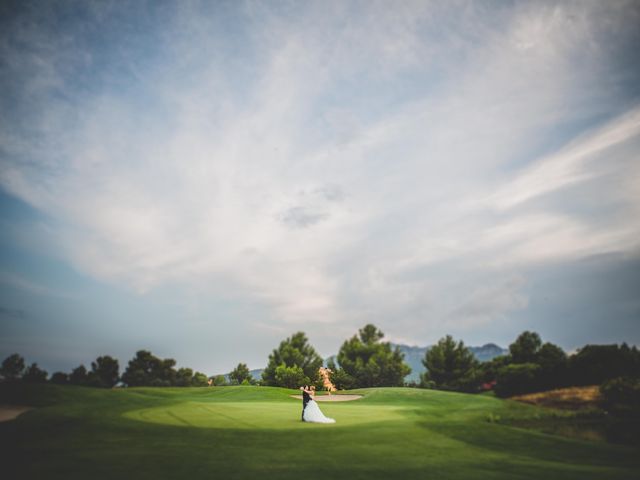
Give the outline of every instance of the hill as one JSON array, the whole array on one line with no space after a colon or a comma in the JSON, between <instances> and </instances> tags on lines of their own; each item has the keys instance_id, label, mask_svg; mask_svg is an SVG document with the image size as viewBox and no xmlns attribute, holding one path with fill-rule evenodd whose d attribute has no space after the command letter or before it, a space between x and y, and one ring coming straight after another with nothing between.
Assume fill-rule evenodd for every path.
<instances>
[{"instance_id":1,"label":"hill","mask_svg":"<svg viewBox=\"0 0 640 480\"><path fill-rule=\"evenodd\" d=\"M406 382L416 381L417 383L420 379L420 374L425 372L426 370L422 363L426 353L432 346L418 347L420 346L409 346L401 344L392 344L393 347L398 346L405 356L405 362L410 366L412 370L411 374L404 378ZM469 347L477 360L482 362L490 360L498 356L508 353L508 350L491 343L485 345L476 347L473 346Z\"/></svg>"}]
</instances>

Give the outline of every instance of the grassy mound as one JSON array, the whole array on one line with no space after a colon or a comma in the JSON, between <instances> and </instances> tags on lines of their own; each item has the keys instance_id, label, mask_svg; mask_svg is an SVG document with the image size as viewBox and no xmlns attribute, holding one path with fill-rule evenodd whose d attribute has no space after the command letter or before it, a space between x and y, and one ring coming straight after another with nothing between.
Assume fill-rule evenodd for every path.
<instances>
[{"instance_id":1,"label":"grassy mound","mask_svg":"<svg viewBox=\"0 0 640 480\"><path fill-rule=\"evenodd\" d=\"M638 448L568 439L507 425L495 419L526 419L547 415L542 408L482 395L469 395L414 389L369 389L352 392L364 395L362 400L321 404L322 412L338 421L334 426L300 423L300 402L290 398L291 390L262 387L174 388L146 388L107 390L47 385L0 385L0 403L40 406L13 421L0 424L3 473L11 473L7 478L85 479L118 478L152 479L167 478L194 479L205 478L244 479L256 476L271 478L375 479L380 478L548 478L578 479L599 478L633 478L640 470L640 457Z\"/></svg>"}]
</instances>

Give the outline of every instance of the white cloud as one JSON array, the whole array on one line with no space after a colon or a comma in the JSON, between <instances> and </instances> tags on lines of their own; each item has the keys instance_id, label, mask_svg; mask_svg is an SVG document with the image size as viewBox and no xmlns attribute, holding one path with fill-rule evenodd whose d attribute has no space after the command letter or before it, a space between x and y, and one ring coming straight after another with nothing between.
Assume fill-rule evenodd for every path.
<instances>
[{"instance_id":1,"label":"white cloud","mask_svg":"<svg viewBox=\"0 0 640 480\"><path fill-rule=\"evenodd\" d=\"M574 183L588 180L598 172L587 163L594 160L595 155L600 162L607 162L607 157L603 155L607 150L636 138L640 135L640 107L635 107L631 111L616 118L596 131L584 135L556 153L535 162L515 179L500 189L489 198L489 202L493 207L501 210L511 208L536 197L568 186Z\"/></svg>"},{"instance_id":2,"label":"white cloud","mask_svg":"<svg viewBox=\"0 0 640 480\"><path fill-rule=\"evenodd\" d=\"M102 89L63 101L50 94L51 84L63 89L69 58L91 58L91 46L62 41L65 52L21 65L21 76L42 77L44 84L29 84L42 100L34 114L47 113L35 127L2 134L2 146L8 153L0 172L2 187L57 220L56 242L65 257L82 272L144 292L170 282L190 284L208 294L241 297L264 305L266 317L279 325L340 323L359 325L368 314L408 323L424 312L452 313L470 328L527 306L524 281L511 281L523 264L636 248L637 222L620 222L604 232L598 222L575 217L552 204L520 212L541 197L587 180L599 182L603 174L592 161L638 135L640 108L617 118L542 156L549 136L574 137L577 126L602 114L617 115L624 100L603 93L612 78L599 81L610 33L628 24L617 5L603 11L596 5L529 5L488 15L480 6L464 3L455 8L425 2L355 6L324 2L304 12L276 16L269 7L251 4L245 10L252 35L239 41L237 54L197 10L182 9L174 24L165 25L166 54L159 65L135 65L136 51L125 51L135 88L122 92L109 74ZM433 278L402 278L418 266L463 261L491 276L499 268L510 270L452 304L439 304L444 286ZM610 32L599 26L603 16L613 25ZM631 207L628 197L617 208L625 213ZM33 145L28 139L35 130L42 140ZM460 289L463 283L452 281L446 288ZM638 171L625 180L637 185ZM193 28L193 40L179 34ZM610 168L630 160L627 154ZM30 40L41 45L42 33ZM17 59L20 50L6 53ZM202 47L212 56L198 55Z\"/></svg>"}]
</instances>

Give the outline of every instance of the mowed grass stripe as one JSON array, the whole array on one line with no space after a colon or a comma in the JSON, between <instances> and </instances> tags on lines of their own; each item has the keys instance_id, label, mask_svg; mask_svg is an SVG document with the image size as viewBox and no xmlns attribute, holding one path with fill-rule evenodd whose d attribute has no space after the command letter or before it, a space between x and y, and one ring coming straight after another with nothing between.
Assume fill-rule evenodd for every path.
<instances>
[{"instance_id":1,"label":"mowed grass stripe","mask_svg":"<svg viewBox=\"0 0 640 480\"><path fill-rule=\"evenodd\" d=\"M189 422L177 415L172 411L170 410L166 410L165 413L172 418L176 420L180 423L187 426L192 426Z\"/></svg>"},{"instance_id":2,"label":"mowed grass stripe","mask_svg":"<svg viewBox=\"0 0 640 480\"><path fill-rule=\"evenodd\" d=\"M581 480L638 478L640 457L638 448L568 439L490 422L487 418L524 418L547 415L541 408L489 397L410 389L372 389L359 391L366 397L356 402L320 404L324 414L337 420L336 425L319 425L300 422L301 402L289 398L290 390L255 387L184 389L143 389L103 390L46 385L13 387L12 393L0 384L0 399L7 403L41 406L13 421L0 424L0 446L4 472L21 472L9 478L58 480L130 478L143 479L183 478L193 480L216 478L243 479L254 477L285 479L299 478L340 480L401 478L406 479L572 479Z\"/></svg>"},{"instance_id":3,"label":"mowed grass stripe","mask_svg":"<svg viewBox=\"0 0 640 480\"><path fill-rule=\"evenodd\" d=\"M256 425L238 417L223 413L218 409L215 410L208 405L201 404L197 404L195 407L205 411L209 414L213 414L216 416L221 417L231 422L236 425L241 425L248 428L256 428Z\"/></svg>"},{"instance_id":4,"label":"mowed grass stripe","mask_svg":"<svg viewBox=\"0 0 640 480\"><path fill-rule=\"evenodd\" d=\"M186 402L172 405L171 411L185 421L184 425L202 428L225 428L288 429L305 428L306 423L300 421L301 407L298 402L291 403L269 402L248 402L235 404L226 402L214 403ZM404 407L377 405L367 405L323 404L322 408L326 416L336 418L339 423L331 424L335 427L345 427L360 424L367 424L391 421L404 421L411 416L411 409ZM154 407L152 408L126 412L122 415L128 418L154 423L176 424L166 417L164 407Z\"/></svg>"}]
</instances>

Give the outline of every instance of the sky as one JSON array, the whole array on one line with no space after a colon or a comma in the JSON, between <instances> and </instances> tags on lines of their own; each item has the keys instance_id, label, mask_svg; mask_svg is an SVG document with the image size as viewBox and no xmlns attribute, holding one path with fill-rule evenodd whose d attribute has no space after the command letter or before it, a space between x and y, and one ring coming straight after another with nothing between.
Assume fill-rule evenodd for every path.
<instances>
[{"instance_id":1,"label":"sky","mask_svg":"<svg viewBox=\"0 0 640 480\"><path fill-rule=\"evenodd\" d=\"M102 1L2 2L0 9L0 358L16 352L50 371L66 371L106 354L119 358L122 368L139 348L211 375L228 371L240 362L259 369L282 339L303 330L321 356L335 355L343 341L369 322L377 325L392 342L429 346L448 333L472 346L493 342L505 347L523 330L532 330L570 352L588 343L640 343L640 28L640 1L523 2L494 1L282 1Z\"/></svg>"}]
</instances>

